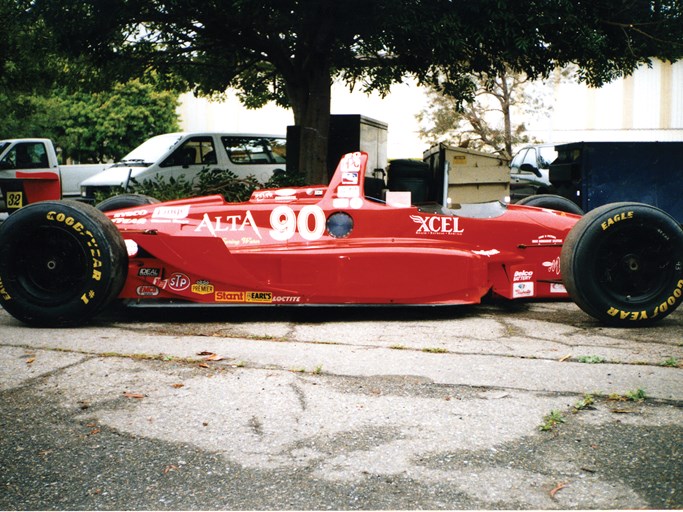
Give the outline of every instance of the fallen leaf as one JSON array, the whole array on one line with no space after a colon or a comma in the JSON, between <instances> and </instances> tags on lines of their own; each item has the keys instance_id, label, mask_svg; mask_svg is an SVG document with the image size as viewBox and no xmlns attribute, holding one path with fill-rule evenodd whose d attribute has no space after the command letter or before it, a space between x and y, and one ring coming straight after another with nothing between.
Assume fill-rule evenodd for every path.
<instances>
[{"instance_id":1,"label":"fallen leaf","mask_svg":"<svg viewBox=\"0 0 683 512\"><path fill-rule=\"evenodd\" d=\"M127 391L122 394L127 398L137 399L141 399L145 397L145 395L140 393L136 393Z\"/></svg>"},{"instance_id":2,"label":"fallen leaf","mask_svg":"<svg viewBox=\"0 0 683 512\"><path fill-rule=\"evenodd\" d=\"M166 474L170 472L171 471L177 471L178 469L178 467L174 465L169 465L163 470L163 474Z\"/></svg>"},{"instance_id":3,"label":"fallen leaf","mask_svg":"<svg viewBox=\"0 0 683 512\"><path fill-rule=\"evenodd\" d=\"M202 368L209 368L209 365L206 363L199 363L199 365L198 366Z\"/></svg>"},{"instance_id":4,"label":"fallen leaf","mask_svg":"<svg viewBox=\"0 0 683 512\"><path fill-rule=\"evenodd\" d=\"M97 428L91 430L90 435L95 435L100 433L101 431L101 429Z\"/></svg>"},{"instance_id":5,"label":"fallen leaf","mask_svg":"<svg viewBox=\"0 0 683 512\"><path fill-rule=\"evenodd\" d=\"M553 488L550 492L550 496L553 497L554 497L557 492L562 489L566 487L568 485L565 483L558 483L555 488Z\"/></svg>"},{"instance_id":6,"label":"fallen leaf","mask_svg":"<svg viewBox=\"0 0 683 512\"><path fill-rule=\"evenodd\" d=\"M559 359L559 362L563 362L571 358L572 356L572 354L567 354Z\"/></svg>"},{"instance_id":7,"label":"fallen leaf","mask_svg":"<svg viewBox=\"0 0 683 512\"><path fill-rule=\"evenodd\" d=\"M613 413L620 414L625 414L634 413L637 411L626 409L611 409L612 414Z\"/></svg>"},{"instance_id":8,"label":"fallen leaf","mask_svg":"<svg viewBox=\"0 0 683 512\"><path fill-rule=\"evenodd\" d=\"M212 354L205 357L205 360L210 361L219 361L224 359L223 357L218 355L219 354Z\"/></svg>"},{"instance_id":9,"label":"fallen leaf","mask_svg":"<svg viewBox=\"0 0 683 512\"><path fill-rule=\"evenodd\" d=\"M89 428L93 428L97 426L97 423L96 422L92 422L85 425L85 426Z\"/></svg>"},{"instance_id":10,"label":"fallen leaf","mask_svg":"<svg viewBox=\"0 0 683 512\"><path fill-rule=\"evenodd\" d=\"M31 357L33 358L30 358L26 360L26 364L31 364L35 361L35 357Z\"/></svg>"},{"instance_id":11,"label":"fallen leaf","mask_svg":"<svg viewBox=\"0 0 683 512\"><path fill-rule=\"evenodd\" d=\"M171 385L173 386L171 387L178 389L184 387L184 384L180 383L176 383Z\"/></svg>"},{"instance_id":12,"label":"fallen leaf","mask_svg":"<svg viewBox=\"0 0 683 512\"><path fill-rule=\"evenodd\" d=\"M215 353L208 351L202 351L198 353L197 354L197 355L204 356L208 356L215 355Z\"/></svg>"}]
</instances>

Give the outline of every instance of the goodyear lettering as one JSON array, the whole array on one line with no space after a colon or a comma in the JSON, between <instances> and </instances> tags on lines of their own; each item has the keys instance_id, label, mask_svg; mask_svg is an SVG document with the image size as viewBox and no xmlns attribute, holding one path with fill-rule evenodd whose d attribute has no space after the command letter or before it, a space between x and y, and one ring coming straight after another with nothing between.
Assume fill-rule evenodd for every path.
<instances>
[{"instance_id":1,"label":"goodyear lettering","mask_svg":"<svg viewBox=\"0 0 683 512\"><path fill-rule=\"evenodd\" d=\"M5 300L11 300L11 296L10 295L7 291L1 279L0 280L0 297L1 297Z\"/></svg>"},{"instance_id":2,"label":"goodyear lettering","mask_svg":"<svg viewBox=\"0 0 683 512\"><path fill-rule=\"evenodd\" d=\"M601 225L603 231L607 229L611 226L620 221L628 219L632 219L634 215L633 210L628 212L624 212L617 214L603 222Z\"/></svg>"},{"instance_id":3,"label":"goodyear lettering","mask_svg":"<svg viewBox=\"0 0 683 512\"><path fill-rule=\"evenodd\" d=\"M254 219L250 211L246 211L244 215L234 215L222 217L217 217L211 220L209 216L205 213L202 220L194 230L198 232L205 228L215 237L220 236L220 233L240 231L245 231L245 227L251 227L260 240L262 237Z\"/></svg>"},{"instance_id":4,"label":"goodyear lettering","mask_svg":"<svg viewBox=\"0 0 683 512\"><path fill-rule=\"evenodd\" d=\"M245 302L245 292L239 291L215 291L214 298L216 302Z\"/></svg>"},{"instance_id":5,"label":"goodyear lettering","mask_svg":"<svg viewBox=\"0 0 683 512\"><path fill-rule=\"evenodd\" d=\"M272 298L272 292L254 292L250 291L246 293L246 301L256 303L271 303L273 299Z\"/></svg>"},{"instance_id":6,"label":"goodyear lettering","mask_svg":"<svg viewBox=\"0 0 683 512\"><path fill-rule=\"evenodd\" d=\"M81 296L81 300L84 304L88 304L95 296L95 294L94 290L89 290L89 291L85 293Z\"/></svg>"},{"instance_id":7,"label":"goodyear lettering","mask_svg":"<svg viewBox=\"0 0 683 512\"><path fill-rule=\"evenodd\" d=\"M46 216L47 220L54 221L65 224L66 226L70 227L79 233L83 232L84 227L82 223L76 221L73 217L69 216L61 212L49 211Z\"/></svg>"},{"instance_id":8,"label":"goodyear lettering","mask_svg":"<svg viewBox=\"0 0 683 512\"><path fill-rule=\"evenodd\" d=\"M676 286L667 299L653 309L649 314L646 310L636 311L625 311L611 306L606 312L611 316L623 320L638 321L656 317L660 314L664 314L680 300L683 295L683 278L677 282Z\"/></svg>"},{"instance_id":9,"label":"goodyear lettering","mask_svg":"<svg viewBox=\"0 0 683 512\"><path fill-rule=\"evenodd\" d=\"M73 217L62 212L50 211L45 215L48 221L60 223L72 229L81 236L88 238L86 244L90 252L92 258L91 262L92 266L92 280L97 281L102 281L102 272L98 269L103 266L103 262L99 258L102 256L96 239L91 231L86 229L84 225ZM86 305L94 296L94 291L90 290L87 294L83 294L81 299Z\"/></svg>"}]
</instances>

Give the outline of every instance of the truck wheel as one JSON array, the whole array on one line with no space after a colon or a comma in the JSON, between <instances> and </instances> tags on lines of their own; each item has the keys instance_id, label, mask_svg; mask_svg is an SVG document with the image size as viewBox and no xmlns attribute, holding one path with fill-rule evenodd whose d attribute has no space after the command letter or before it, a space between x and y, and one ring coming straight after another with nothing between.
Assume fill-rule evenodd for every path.
<instances>
[{"instance_id":1,"label":"truck wheel","mask_svg":"<svg viewBox=\"0 0 683 512\"><path fill-rule=\"evenodd\" d=\"M157 199L143 194L122 194L120 195L112 196L95 205L97 209L103 212L139 206L154 204L159 202Z\"/></svg>"},{"instance_id":2,"label":"truck wheel","mask_svg":"<svg viewBox=\"0 0 683 512\"><path fill-rule=\"evenodd\" d=\"M42 326L65 326L83 323L101 311L118 295L126 279L128 260L126 246L120 233L109 219L94 207L83 203L67 201L52 201L31 204L21 209L7 219L0 228L0 304L17 319L28 324Z\"/></svg>"},{"instance_id":3,"label":"truck wheel","mask_svg":"<svg viewBox=\"0 0 683 512\"><path fill-rule=\"evenodd\" d=\"M604 323L621 326L640 326L650 324L660 320L676 309L681 303L683 294L683 231L675 219L653 206L637 203L615 203L600 207L586 214L569 233L561 252L561 266L564 283L571 297L581 309Z\"/></svg>"},{"instance_id":4,"label":"truck wheel","mask_svg":"<svg viewBox=\"0 0 683 512\"><path fill-rule=\"evenodd\" d=\"M583 215L584 213L582 209L572 201L562 196L550 194L539 194L526 197L517 202L516 204L556 210L579 215Z\"/></svg>"}]
</instances>

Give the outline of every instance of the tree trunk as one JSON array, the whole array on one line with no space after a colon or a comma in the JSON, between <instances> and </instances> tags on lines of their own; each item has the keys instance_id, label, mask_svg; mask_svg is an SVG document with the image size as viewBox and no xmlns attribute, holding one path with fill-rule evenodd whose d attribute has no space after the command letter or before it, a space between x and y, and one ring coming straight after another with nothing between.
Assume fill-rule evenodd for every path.
<instances>
[{"instance_id":1,"label":"tree trunk","mask_svg":"<svg viewBox=\"0 0 683 512\"><path fill-rule=\"evenodd\" d=\"M295 125L300 128L299 151L298 159L299 163L299 171L306 176L307 184L327 184L329 180L327 169L328 138L330 122L331 92L331 74L328 66L321 66L317 68L310 67L304 77L299 77L295 83L287 82L287 89L294 114Z\"/></svg>"}]
</instances>

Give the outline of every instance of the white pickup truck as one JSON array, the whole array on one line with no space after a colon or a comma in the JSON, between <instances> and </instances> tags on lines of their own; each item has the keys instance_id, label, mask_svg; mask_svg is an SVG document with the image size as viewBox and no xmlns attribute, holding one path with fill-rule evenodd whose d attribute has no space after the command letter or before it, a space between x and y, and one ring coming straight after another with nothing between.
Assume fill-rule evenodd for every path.
<instances>
[{"instance_id":1,"label":"white pickup truck","mask_svg":"<svg viewBox=\"0 0 683 512\"><path fill-rule=\"evenodd\" d=\"M96 192L108 193L112 188L121 187L126 190L133 179L139 183L148 180L178 178L182 175L188 182L193 182L201 170L212 169L230 170L242 178L252 175L262 182L266 182L276 169L285 169L286 161L286 137L276 135L225 133L208 132L198 133L178 132L160 135L150 138L111 167L81 183L81 201L94 202Z\"/></svg>"},{"instance_id":2,"label":"white pickup truck","mask_svg":"<svg viewBox=\"0 0 683 512\"><path fill-rule=\"evenodd\" d=\"M69 199L78 199L80 195L80 183L110 166L109 164L59 165L55 149L51 139L14 139L0 140L0 212L11 212L27 204L42 200Z\"/></svg>"}]
</instances>

